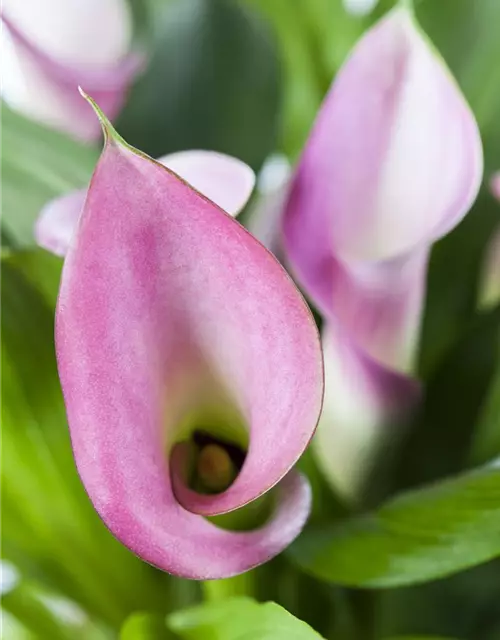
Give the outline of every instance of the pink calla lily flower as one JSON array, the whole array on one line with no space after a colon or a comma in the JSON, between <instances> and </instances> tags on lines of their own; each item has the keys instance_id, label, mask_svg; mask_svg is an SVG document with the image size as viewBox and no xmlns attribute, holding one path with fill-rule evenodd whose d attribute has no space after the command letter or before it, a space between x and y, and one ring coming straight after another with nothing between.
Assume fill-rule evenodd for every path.
<instances>
[{"instance_id":1,"label":"pink calla lily flower","mask_svg":"<svg viewBox=\"0 0 500 640\"><path fill-rule=\"evenodd\" d=\"M314 443L329 477L337 476L337 488L346 493L355 493L354 463L363 448L363 458L369 457L370 442L377 442L382 427L416 400L418 387L412 378L424 298L428 256L432 244L459 223L476 198L482 178L482 147L476 121L448 70L405 8L397 7L364 35L339 73L321 109L292 181L283 219L283 248L295 276L325 317L329 345L326 351L336 353L336 359L325 355L327 405ZM346 412L335 398L355 395ZM341 469L350 467L353 460L347 480ZM387 391L392 383L397 393Z\"/></svg>"},{"instance_id":2,"label":"pink calla lily flower","mask_svg":"<svg viewBox=\"0 0 500 640\"><path fill-rule=\"evenodd\" d=\"M82 103L76 87L81 85L98 99L108 117L114 118L122 107L127 88L144 64L142 56L129 52L132 34L132 20L129 6L125 0L34 0L4 0L2 4L2 97L9 106L30 118L84 140L94 140L101 134L99 125Z\"/></svg>"},{"instance_id":3,"label":"pink calla lily flower","mask_svg":"<svg viewBox=\"0 0 500 640\"><path fill-rule=\"evenodd\" d=\"M105 147L90 184L81 216L65 260L56 315L56 351L75 459L81 479L98 513L114 535L141 558L170 573L194 579L224 578L243 572L275 556L298 535L309 514L311 495L307 480L291 469L311 439L321 410L323 390L322 356L316 328L308 307L277 260L233 218L166 167L124 143L95 105L105 129ZM256 499L276 485L273 515L261 528L242 532L224 530L204 518L234 510ZM192 486L193 469L206 488L218 490L204 492Z\"/></svg>"}]
</instances>

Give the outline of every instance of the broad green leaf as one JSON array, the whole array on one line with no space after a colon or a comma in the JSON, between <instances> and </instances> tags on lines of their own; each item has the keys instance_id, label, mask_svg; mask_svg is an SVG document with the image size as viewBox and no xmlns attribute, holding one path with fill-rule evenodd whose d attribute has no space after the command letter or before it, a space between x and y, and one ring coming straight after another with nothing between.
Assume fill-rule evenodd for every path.
<instances>
[{"instance_id":1,"label":"broad green leaf","mask_svg":"<svg viewBox=\"0 0 500 640\"><path fill-rule=\"evenodd\" d=\"M389 501L374 513L352 518L340 524L313 528L306 531L291 548L292 557L305 570L322 579L346 585L375 588L413 584L439 578L486 561L500 555L500 466L491 465L424 488L404 494Z\"/></svg>"},{"instance_id":2,"label":"broad green leaf","mask_svg":"<svg viewBox=\"0 0 500 640\"><path fill-rule=\"evenodd\" d=\"M24 638L50 638L50 640L72 640L76 638L85 638L85 640L106 640L109 636L103 627L96 625L82 609L73 602L43 588L38 584L31 581L20 580L16 575L16 580L5 586L2 580L2 628L5 621L4 615L7 611L7 623L4 637L8 640L24 640ZM2 577L5 568L12 570L2 562Z\"/></svg>"},{"instance_id":3,"label":"broad green leaf","mask_svg":"<svg viewBox=\"0 0 500 640\"><path fill-rule=\"evenodd\" d=\"M141 562L111 536L94 511L80 483L72 457L63 403L56 371L53 338L53 303L60 261L40 252L18 252L2 260L2 498L3 554L26 576L33 578L75 601L98 618L118 627L128 614L139 606L147 610L165 610L162 591L170 579Z\"/></svg>"},{"instance_id":4,"label":"broad green leaf","mask_svg":"<svg viewBox=\"0 0 500 640\"><path fill-rule=\"evenodd\" d=\"M254 14L231 0L179 0L175 2L159 3L152 13L152 48L150 65L131 93L129 101L117 123L117 129L128 142L155 157L177 150L192 148L212 149L234 155L257 169L274 147L280 98L280 73L274 46L265 24L258 20Z\"/></svg>"},{"instance_id":5,"label":"broad green leaf","mask_svg":"<svg viewBox=\"0 0 500 640\"><path fill-rule=\"evenodd\" d=\"M167 619L167 623L170 629L186 640L321 640L320 636L307 625L293 616L284 609L276 604L271 602L260 604L249 598L239 597L202 605L172 614Z\"/></svg>"},{"instance_id":6,"label":"broad green leaf","mask_svg":"<svg viewBox=\"0 0 500 640\"><path fill-rule=\"evenodd\" d=\"M174 640L175 636L168 630L166 625L165 616L160 614L153 614L145 612L137 612L128 617L122 627L120 633L120 640Z\"/></svg>"},{"instance_id":7,"label":"broad green leaf","mask_svg":"<svg viewBox=\"0 0 500 640\"><path fill-rule=\"evenodd\" d=\"M3 225L10 244L22 246L34 245L33 226L40 210L47 201L61 194L86 185L90 179L97 157L97 150L72 140L60 133L50 130L15 113L2 103L2 199Z\"/></svg>"}]
</instances>

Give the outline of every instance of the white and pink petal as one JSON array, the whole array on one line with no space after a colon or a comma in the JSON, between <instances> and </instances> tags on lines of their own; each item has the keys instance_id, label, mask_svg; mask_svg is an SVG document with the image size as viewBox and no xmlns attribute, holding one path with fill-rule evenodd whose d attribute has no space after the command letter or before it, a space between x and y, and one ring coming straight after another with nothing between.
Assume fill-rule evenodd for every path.
<instances>
[{"instance_id":1,"label":"white and pink petal","mask_svg":"<svg viewBox=\"0 0 500 640\"><path fill-rule=\"evenodd\" d=\"M78 94L78 84L96 96L109 117L115 117L123 104L127 88L144 64L143 56L129 52L132 26L129 5L121 0L110 0L85 2L52 0L19 2L8 0L3 3L1 16L2 22L1 38L2 50L2 97L10 107L33 119L84 140L91 140L99 137L100 129L90 109L81 100Z\"/></svg>"},{"instance_id":2,"label":"white and pink petal","mask_svg":"<svg viewBox=\"0 0 500 640\"><path fill-rule=\"evenodd\" d=\"M310 492L306 482L297 475L287 475L311 439L321 410L323 387L322 357L316 328L307 306L280 264L241 225L163 166L125 145L106 125L109 139L91 182L84 209L64 265L56 321L56 348L76 463L83 482L99 514L114 534L142 558L171 573L199 579L227 577L244 571L279 553L300 532L309 511ZM193 496L189 488L173 493L172 480L179 486L178 468L170 456L189 435L183 430L193 413L203 417L208 388L217 390L212 399L221 399L228 416L239 413L248 429L248 451L236 480L222 493ZM277 485L278 504L270 521L259 529L244 533L224 531L198 514L213 515L239 508Z\"/></svg>"},{"instance_id":3,"label":"white and pink petal","mask_svg":"<svg viewBox=\"0 0 500 640\"><path fill-rule=\"evenodd\" d=\"M195 150L187 150L164 156L157 161L170 169L199 192L212 200L232 216L236 216L246 204L251 195L255 182L255 176L251 168L240 160L224 154L211 151ZM37 244L51 252L62 257L67 252L86 198L87 190L78 190L49 201L41 211L35 225L34 231Z\"/></svg>"}]
</instances>

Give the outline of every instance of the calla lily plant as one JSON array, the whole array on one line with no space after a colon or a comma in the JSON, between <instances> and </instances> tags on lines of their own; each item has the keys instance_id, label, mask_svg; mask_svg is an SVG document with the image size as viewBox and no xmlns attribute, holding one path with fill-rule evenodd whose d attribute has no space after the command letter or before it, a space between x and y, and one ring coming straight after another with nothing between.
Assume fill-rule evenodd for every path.
<instances>
[{"instance_id":1,"label":"calla lily plant","mask_svg":"<svg viewBox=\"0 0 500 640\"><path fill-rule=\"evenodd\" d=\"M338 492L354 498L386 426L402 419L421 396L415 366L430 247L460 222L474 202L482 179L482 146L475 119L450 74L407 8L397 7L364 35L338 74L324 102L292 178L275 202L280 214L270 216L285 263L323 318L322 346L309 309L289 276L270 252L232 217L243 208L255 184L251 170L238 160L209 151L185 151L154 160L124 142L91 98L105 132L105 147L88 189L50 202L42 212L35 229L38 243L65 258L56 319L56 348L76 464L93 505L115 536L146 561L174 574L199 579L227 577L248 570L282 551L300 532L310 511L311 495L307 479L291 469L311 440L323 406L323 349L325 364L325 405L313 447L321 467ZM206 518L236 510L275 487L272 514L262 527L242 532L223 530Z\"/></svg>"}]
</instances>

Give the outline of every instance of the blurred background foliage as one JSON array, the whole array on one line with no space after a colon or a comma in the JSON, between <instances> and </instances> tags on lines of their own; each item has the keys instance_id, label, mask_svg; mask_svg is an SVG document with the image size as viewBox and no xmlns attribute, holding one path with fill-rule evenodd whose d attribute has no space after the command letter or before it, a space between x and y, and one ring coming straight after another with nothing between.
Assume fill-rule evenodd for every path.
<instances>
[{"instance_id":1,"label":"blurred background foliage","mask_svg":"<svg viewBox=\"0 0 500 640\"><path fill-rule=\"evenodd\" d=\"M469 217L433 250L419 369L426 386L425 402L405 438L400 438L374 472L359 514L349 512L325 485L309 453L300 461L314 485L315 501L312 523L288 553L238 579L202 585L168 576L141 562L111 536L92 509L75 471L55 364L52 323L62 261L34 247L33 224L40 209L51 197L88 184L99 151L25 119L2 107L2 529L4 637L65 639L240 638L318 638L314 630L331 640L435 637L499 640L500 634L500 507L500 468L489 462L500 456L500 392L499 309L477 311L479 270L486 245L500 219L500 208L485 187ZM209 148L236 155L258 171L270 153L283 152L292 163L296 160L327 89L355 40L394 3L382 0L370 16L356 18L346 12L340 0L133 0L137 46L146 50L151 62L137 82L116 126L128 141L155 157L184 148ZM421 25L446 60L475 112L483 137L487 177L500 166L500 2L496 0L422 0L415 5ZM257 601L274 600L277 605L260 605L251 600L228 598L251 592Z\"/></svg>"}]
</instances>

